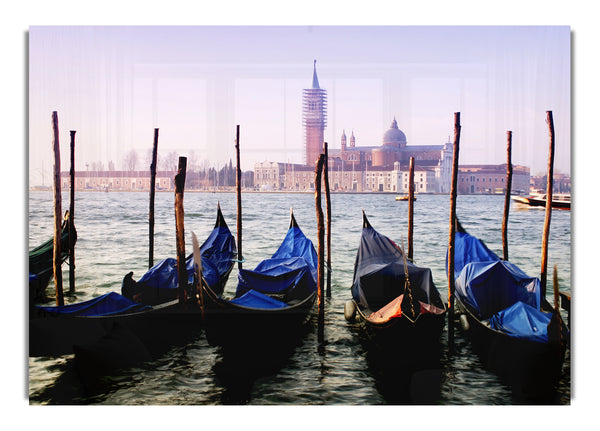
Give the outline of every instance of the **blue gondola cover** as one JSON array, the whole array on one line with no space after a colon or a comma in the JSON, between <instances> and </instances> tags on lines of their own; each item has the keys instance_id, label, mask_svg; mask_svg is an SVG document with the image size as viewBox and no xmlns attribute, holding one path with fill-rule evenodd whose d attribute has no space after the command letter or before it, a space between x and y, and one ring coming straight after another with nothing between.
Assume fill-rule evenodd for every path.
<instances>
[{"instance_id":1,"label":"blue gondola cover","mask_svg":"<svg viewBox=\"0 0 600 431\"><path fill-rule=\"evenodd\" d=\"M237 305L253 308L266 309L273 309L284 308L288 306L286 303L280 301L254 290L250 290L240 297L232 300L230 302Z\"/></svg>"},{"instance_id":2,"label":"blue gondola cover","mask_svg":"<svg viewBox=\"0 0 600 431\"><path fill-rule=\"evenodd\" d=\"M506 261L487 262L475 262L467 264L463 269L456 281L456 293L462 301L478 311L480 318L486 319L519 301L539 310L541 290L539 278L528 276L514 264Z\"/></svg>"},{"instance_id":3,"label":"blue gondola cover","mask_svg":"<svg viewBox=\"0 0 600 431\"><path fill-rule=\"evenodd\" d=\"M456 232L455 237L455 255L454 259L455 265L455 279L459 275L465 265L471 262L482 262L499 261L500 259L497 255L488 248L484 242L473 236L465 232Z\"/></svg>"},{"instance_id":4,"label":"blue gondola cover","mask_svg":"<svg viewBox=\"0 0 600 431\"><path fill-rule=\"evenodd\" d=\"M278 297L285 303L291 300L305 298L317 289L316 281L317 277L317 266L318 258L312 242L307 238L299 227L293 226L288 231L281 245L271 258L263 261L253 270L240 270L238 277L238 285L236 291L236 299L252 290Z\"/></svg>"},{"instance_id":5,"label":"blue gondola cover","mask_svg":"<svg viewBox=\"0 0 600 431\"><path fill-rule=\"evenodd\" d=\"M200 249L202 258L202 267L203 276L209 286L214 287L220 280L222 275L226 273L231 267L237 252L234 238L227 226L215 227L207 239L202 245ZM156 288L169 289L177 289L179 282L176 267L177 261L173 258L168 258L161 261L150 269L139 279L137 283ZM193 283L194 271L193 253L186 258L186 268L188 276L188 283Z\"/></svg>"},{"instance_id":6,"label":"blue gondola cover","mask_svg":"<svg viewBox=\"0 0 600 431\"><path fill-rule=\"evenodd\" d=\"M465 232L456 232L455 255L456 295L465 304L482 320L487 320L491 328L516 338L540 342L548 342L548 332L547 327L553 315L540 311L541 297L540 280L536 277L530 277L514 264L500 259L480 240Z\"/></svg>"},{"instance_id":7,"label":"blue gondola cover","mask_svg":"<svg viewBox=\"0 0 600 431\"><path fill-rule=\"evenodd\" d=\"M489 322L491 328L505 333L510 336L517 338L540 342L548 342L548 326L551 320L552 314L543 312L519 301L514 304L510 307L501 311L490 318Z\"/></svg>"},{"instance_id":8,"label":"blue gondola cover","mask_svg":"<svg viewBox=\"0 0 600 431\"><path fill-rule=\"evenodd\" d=\"M134 302L123 296L114 292L111 292L92 299L78 303L59 306L37 306L38 309L48 312L56 314L93 317L94 316L106 316L151 309L152 307Z\"/></svg>"}]
</instances>

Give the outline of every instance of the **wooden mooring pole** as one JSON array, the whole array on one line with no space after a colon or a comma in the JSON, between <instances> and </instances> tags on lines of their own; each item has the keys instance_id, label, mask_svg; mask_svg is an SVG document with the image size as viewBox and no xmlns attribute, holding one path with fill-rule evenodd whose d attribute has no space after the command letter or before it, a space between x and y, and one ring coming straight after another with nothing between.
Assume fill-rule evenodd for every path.
<instances>
[{"instance_id":1,"label":"wooden mooring pole","mask_svg":"<svg viewBox=\"0 0 600 431\"><path fill-rule=\"evenodd\" d=\"M409 184L408 217L408 247L407 256L408 260L413 261L413 235L414 213L414 157L410 157L409 170Z\"/></svg>"},{"instance_id":2,"label":"wooden mooring pole","mask_svg":"<svg viewBox=\"0 0 600 431\"><path fill-rule=\"evenodd\" d=\"M315 174L315 200L317 220L318 236L318 278L317 282L318 302L318 314L319 324L324 321L324 291L323 287L324 283L324 216L322 208L321 192L322 186L322 174L325 156L324 154L320 154L319 158L316 165Z\"/></svg>"},{"instance_id":3,"label":"wooden mooring pole","mask_svg":"<svg viewBox=\"0 0 600 431\"><path fill-rule=\"evenodd\" d=\"M60 179L60 146L59 139L58 116L57 111L53 111L52 115L53 137L54 165L54 229L53 262L53 268L55 284L56 298L56 305L60 306L64 305L63 284L61 266L61 244L62 222L61 186Z\"/></svg>"},{"instance_id":4,"label":"wooden mooring pole","mask_svg":"<svg viewBox=\"0 0 600 431\"><path fill-rule=\"evenodd\" d=\"M74 218L75 196L75 139L76 131L72 130L70 132L70 203L68 227L69 233L69 293L75 293L75 245Z\"/></svg>"},{"instance_id":5,"label":"wooden mooring pole","mask_svg":"<svg viewBox=\"0 0 600 431\"><path fill-rule=\"evenodd\" d=\"M326 209L326 227L327 271L326 297L331 298L331 207L330 190L328 172L328 145L326 141L323 146L324 152L323 179L325 187Z\"/></svg>"},{"instance_id":6,"label":"wooden mooring pole","mask_svg":"<svg viewBox=\"0 0 600 431\"><path fill-rule=\"evenodd\" d=\"M502 228L503 259L505 261L509 261L508 240L508 224L510 205L510 198L512 186L512 176L513 172L511 152L512 154L512 131L507 131L507 175L505 195L504 210Z\"/></svg>"},{"instance_id":7,"label":"wooden mooring pole","mask_svg":"<svg viewBox=\"0 0 600 431\"><path fill-rule=\"evenodd\" d=\"M542 259L540 283L541 281L542 298L545 298L546 293L547 277L548 255L548 244L552 209L553 187L553 174L554 154L555 138L552 111L546 111L547 117L546 121L549 129L549 150L546 194L546 203L542 245Z\"/></svg>"},{"instance_id":8,"label":"wooden mooring pole","mask_svg":"<svg viewBox=\"0 0 600 431\"><path fill-rule=\"evenodd\" d=\"M455 284L455 267L454 260L455 252L456 214L457 186L458 167L461 125L460 124L460 112L455 113L453 156L453 162L451 186L450 207L450 218L449 235L448 258L448 326L449 348L452 350L454 346L454 306Z\"/></svg>"},{"instance_id":9,"label":"wooden mooring pole","mask_svg":"<svg viewBox=\"0 0 600 431\"><path fill-rule=\"evenodd\" d=\"M155 203L155 189L156 181L157 159L158 138L159 134L159 128L154 128L154 137L152 153L152 159L150 167L151 178L150 189L149 218L149 260L148 267L153 268L154 242L154 235L155 217L154 213Z\"/></svg>"},{"instance_id":10,"label":"wooden mooring pole","mask_svg":"<svg viewBox=\"0 0 600 431\"><path fill-rule=\"evenodd\" d=\"M187 157L179 157L178 172L175 177L175 208L176 230L176 242L177 260L178 276L179 280L178 293L179 303L182 304L186 301L188 292L188 279L186 267L184 220L184 211L183 202L186 173Z\"/></svg>"},{"instance_id":11,"label":"wooden mooring pole","mask_svg":"<svg viewBox=\"0 0 600 431\"><path fill-rule=\"evenodd\" d=\"M553 284L554 304L554 308L556 312L559 312L560 306L560 299L559 286L558 279L557 266L555 263L553 270Z\"/></svg>"},{"instance_id":12,"label":"wooden mooring pole","mask_svg":"<svg viewBox=\"0 0 600 431\"><path fill-rule=\"evenodd\" d=\"M241 126L237 125L236 130L236 141L235 145L236 155L236 184L237 206L237 239L238 261L238 269L242 269L243 264L242 243L242 203L241 192L242 182L240 158L240 127Z\"/></svg>"}]
</instances>

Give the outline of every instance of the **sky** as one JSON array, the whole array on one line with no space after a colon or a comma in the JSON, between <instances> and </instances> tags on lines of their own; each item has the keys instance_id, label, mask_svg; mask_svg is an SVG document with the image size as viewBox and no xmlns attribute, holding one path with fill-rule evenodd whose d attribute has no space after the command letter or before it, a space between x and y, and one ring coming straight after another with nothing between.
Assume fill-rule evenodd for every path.
<instances>
[{"instance_id":1,"label":"sky","mask_svg":"<svg viewBox=\"0 0 600 431\"><path fill-rule=\"evenodd\" d=\"M305 163L302 118L302 89L311 87L314 59L321 88L327 91L328 110L325 138L332 150L339 148L342 132L355 135L357 147L381 145L383 135L395 117L410 145L440 145L453 138L454 112L461 112L461 142L460 164L498 164L506 162L506 132L512 131L512 163L529 166L532 174L546 172L549 140L546 111L553 111L556 141L555 171L571 173L571 28L567 25L505 26L393 26L381 25L339 26L267 25L183 26L30 26L28 30L28 98L29 183L51 185L53 164L51 112L58 111L62 170L69 170L69 130L75 130L75 169L81 171L113 163L115 169L122 169L125 156L135 149L140 170L148 168L155 127L159 129L159 162L174 154L188 157L188 167L219 167L235 158L235 126L240 125L241 168L252 171L255 163L265 161Z\"/></svg>"}]
</instances>

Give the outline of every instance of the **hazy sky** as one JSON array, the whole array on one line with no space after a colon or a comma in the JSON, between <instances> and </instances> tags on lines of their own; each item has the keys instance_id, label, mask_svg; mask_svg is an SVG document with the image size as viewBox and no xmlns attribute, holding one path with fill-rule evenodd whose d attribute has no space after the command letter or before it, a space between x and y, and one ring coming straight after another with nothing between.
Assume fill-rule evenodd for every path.
<instances>
[{"instance_id":1,"label":"hazy sky","mask_svg":"<svg viewBox=\"0 0 600 431\"><path fill-rule=\"evenodd\" d=\"M234 142L236 125L240 124L242 166L245 171L264 160L304 163L304 146L301 113L302 89L311 87L314 59L321 87L328 91L328 123L324 136L332 149L339 148L342 131L356 135L357 145L379 145L394 116L410 145L442 145L453 133L453 112L460 112L462 128L460 163L505 163L506 131L513 131L513 163L530 166L532 174L546 171L548 142L546 111L553 111L556 134L555 170L570 173L571 101L571 34L569 26L323 26L149 26L31 26L29 32L29 184L50 184L52 164L51 111L58 111L63 171L69 168L69 130L76 130L76 170L85 170L97 161L121 169L124 155L134 148L139 154L139 169L147 169L146 157L152 145L154 128L159 128L159 155L164 158L173 152L216 167L235 158Z\"/></svg>"}]
</instances>

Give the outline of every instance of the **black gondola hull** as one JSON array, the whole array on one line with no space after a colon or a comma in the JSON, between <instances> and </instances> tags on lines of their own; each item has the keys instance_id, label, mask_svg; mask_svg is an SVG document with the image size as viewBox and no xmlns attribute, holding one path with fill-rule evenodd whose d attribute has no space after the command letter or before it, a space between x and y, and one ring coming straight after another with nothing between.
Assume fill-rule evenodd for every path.
<instances>
[{"instance_id":1,"label":"black gondola hull","mask_svg":"<svg viewBox=\"0 0 600 431\"><path fill-rule=\"evenodd\" d=\"M526 404L552 402L556 392L556 388L560 379L568 338L566 328L562 325L558 339L545 343L511 337L501 332L492 329L480 320L470 311L468 307L457 298L457 309L467 318L468 326L462 328L471 342L484 367L499 376L504 383L510 386L513 392L513 396L517 402Z\"/></svg>"},{"instance_id":2,"label":"black gondola hull","mask_svg":"<svg viewBox=\"0 0 600 431\"><path fill-rule=\"evenodd\" d=\"M54 250L53 246L54 240L52 238L29 252L29 265L28 269L29 273L37 276L33 279L29 280L29 299L30 303L38 301L42 301L46 299L46 290L50 280L53 276L53 271L54 267L53 256ZM73 245L77 240L77 232L75 228L72 224L67 211L66 218L62 223L61 230L60 248L61 250L61 264L68 259L70 251L70 231L73 235Z\"/></svg>"},{"instance_id":3,"label":"black gondola hull","mask_svg":"<svg viewBox=\"0 0 600 431\"><path fill-rule=\"evenodd\" d=\"M414 323L404 316L393 318L384 323L374 323L367 318L369 312L357 309L356 326L358 337L366 352L366 357L370 372L375 380L377 388L388 404L437 404L441 398L441 388L444 376L442 362L442 346L441 337L445 324L446 313L421 315Z\"/></svg>"},{"instance_id":4,"label":"black gondola hull","mask_svg":"<svg viewBox=\"0 0 600 431\"><path fill-rule=\"evenodd\" d=\"M202 300L205 332L208 340L211 345L233 348L248 346L269 346L287 343L293 343L302 335L306 325L312 317L316 301L316 292L297 304L289 307L277 309L261 309L238 306L216 295L212 291L202 288Z\"/></svg>"},{"instance_id":5,"label":"black gondola hull","mask_svg":"<svg viewBox=\"0 0 600 431\"><path fill-rule=\"evenodd\" d=\"M148 310L124 314L104 316L85 316L61 315L34 308L30 310L29 329L29 357L66 355L75 353L74 346L90 346L100 343L115 330L126 332L134 339L138 340L151 355L157 354L174 342L180 337L185 338L200 331L202 326L202 319L200 307L193 303L183 304L174 301Z\"/></svg>"},{"instance_id":6,"label":"black gondola hull","mask_svg":"<svg viewBox=\"0 0 600 431\"><path fill-rule=\"evenodd\" d=\"M424 314L419 316L414 323L405 316L397 317L391 319L383 323L376 323L368 319L367 315L371 313L363 311L355 302L357 310L357 322L360 330L365 338L374 345L381 349L393 351L400 350L407 352L416 349L425 349L432 344L439 344L441 335L445 325L445 319L446 313L438 314Z\"/></svg>"}]
</instances>

